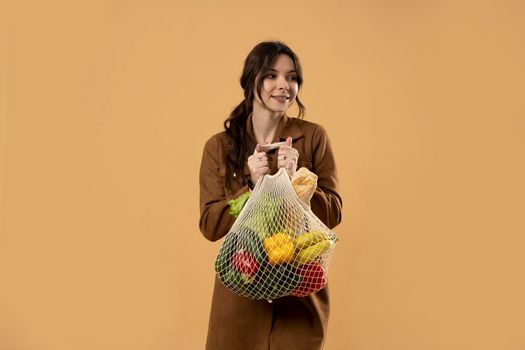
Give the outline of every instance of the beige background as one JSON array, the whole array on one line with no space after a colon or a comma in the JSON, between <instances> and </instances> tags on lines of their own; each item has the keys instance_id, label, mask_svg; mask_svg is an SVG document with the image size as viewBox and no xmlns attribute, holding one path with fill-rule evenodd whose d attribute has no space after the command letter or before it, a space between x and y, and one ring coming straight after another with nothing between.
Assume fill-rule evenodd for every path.
<instances>
[{"instance_id":1,"label":"beige background","mask_svg":"<svg viewBox=\"0 0 525 350\"><path fill-rule=\"evenodd\" d=\"M335 231L341 236L331 266L332 315L326 349L387 350L525 349L524 219L525 79L525 4L521 1L288 1L251 3L244 1L47 1L0 2L0 105L0 350L136 350L203 349L213 282L213 262L220 244L207 242L198 231L198 169L204 141L222 128L222 122L242 95L238 82L245 55L260 40L279 39L289 44L302 59L305 81L301 97L306 106L309 120L323 124L330 134L338 163L344 207L343 222Z\"/></svg>"}]
</instances>

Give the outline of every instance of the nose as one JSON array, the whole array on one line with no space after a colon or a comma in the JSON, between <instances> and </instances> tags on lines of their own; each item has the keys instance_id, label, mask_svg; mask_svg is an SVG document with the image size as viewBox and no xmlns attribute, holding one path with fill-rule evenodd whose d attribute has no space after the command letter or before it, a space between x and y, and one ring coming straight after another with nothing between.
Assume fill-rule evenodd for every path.
<instances>
[{"instance_id":1,"label":"nose","mask_svg":"<svg viewBox=\"0 0 525 350\"><path fill-rule=\"evenodd\" d=\"M287 90L289 89L289 85L287 81L286 77L282 77L279 79L279 83L278 88L282 90Z\"/></svg>"}]
</instances>

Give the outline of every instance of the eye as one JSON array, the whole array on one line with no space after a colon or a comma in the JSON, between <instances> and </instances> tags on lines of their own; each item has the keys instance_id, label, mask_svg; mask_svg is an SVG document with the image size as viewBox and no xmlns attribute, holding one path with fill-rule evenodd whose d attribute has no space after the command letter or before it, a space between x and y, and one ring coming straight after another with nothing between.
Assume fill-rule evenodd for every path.
<instances>
[{"instance_id":1,"label":"eye","mask_svg":"<svg viewBox=\"0 0 525 350\"><path fill-rule=\"evenodd\" d=\"M273 74L268 74L267 73L266 78L272 79L275 78L275 75Z\"/></svg>"},{"instance_id":2,"label":"eye","mask_svg":"<svg viewBox=\"0 0 525 350\"><path fill-rule=\"evenodd\" d=\"M293 81L297 81L297 76L289 76L288 78Z\"/></svg>"}]
</instances>

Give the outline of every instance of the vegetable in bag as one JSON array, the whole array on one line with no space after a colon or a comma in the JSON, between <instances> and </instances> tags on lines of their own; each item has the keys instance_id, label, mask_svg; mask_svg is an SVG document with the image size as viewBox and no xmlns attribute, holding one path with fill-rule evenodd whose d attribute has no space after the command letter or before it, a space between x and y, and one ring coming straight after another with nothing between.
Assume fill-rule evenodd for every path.
<instances>
[{"instance_id":1,"label":"vegetable in bag","mask_svg":"<svg viewBox=\"0 0 525 350\"><path fill-rule=\"evenodd\" d=\"M223 242L215 263L215 267L219 280L227 287L237 294L254 299L274 299L288 295L302 297L318 291L326 285L329 262L337 239L336 235L318 219L309 207L309 200L315 189L304 187L306 182L300 182L308 195L308 204L299 198L285 169L280 169L276 175L262 175L251 194L232 203L230 211L238 216Z\"/></svg>"}]
</instances>

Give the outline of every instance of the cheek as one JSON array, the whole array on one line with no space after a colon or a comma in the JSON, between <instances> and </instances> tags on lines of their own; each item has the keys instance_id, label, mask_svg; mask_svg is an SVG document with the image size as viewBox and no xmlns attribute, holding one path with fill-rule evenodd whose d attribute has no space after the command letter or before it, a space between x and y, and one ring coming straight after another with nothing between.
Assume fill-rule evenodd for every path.
<instances>
[{"instance_id":1,"label":"cheek","mask_svg":"<svg viewBox=\"0 0 525 350\"><path fill-rule=\"evenodd\" d=\"M294 98L298 95L298 89L299 91L297 84L295 87L291 89L291 90L293 94Z\"/></svg>"},{"instance_id":2,"label":"cheek","mask_svg":"<svg viewBox=\"0 0 525 350\"><path fill-rule=\"evenodd\" d=\"M256 89L255 88L253 93L254 95L254 99L258 101L266 99L267 95L266 97L267 93L264 84L263 85L260 91L260 97L261 97L260 99Z\"/></svg>"},{"instance_id":3,"label":"cheek","mask_svg":"<svg viewBox=\"0 0 525 350\"><path fill-rule=\"evenodd\" d=\"M262 88L261 93L262 96L267 97L272 89L272 87L271 82L265 81L263 84Z\"/></svg>"}]
</instances>

